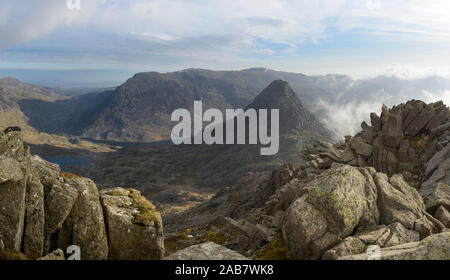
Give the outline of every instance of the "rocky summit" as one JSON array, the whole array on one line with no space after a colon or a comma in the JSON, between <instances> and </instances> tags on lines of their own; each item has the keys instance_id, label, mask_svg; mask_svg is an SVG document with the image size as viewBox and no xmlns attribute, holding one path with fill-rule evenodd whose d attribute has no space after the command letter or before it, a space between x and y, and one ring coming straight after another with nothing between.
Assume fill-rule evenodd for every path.
<instances>
[{"instance_id":1,"label":"rocky summit","mask_svg":"<svg viewBox=\"0 0 450 280\"><path fill-rule=\"evenodd\" d=\"M30 154L29 147L23 145L20 131L7 130L0 135L0 259L31 259L52 260L63 259L73 251L66 250L74 245L79 248L80 258L84 260L129 259L161 259L164 254L163 229L160 215L152 204L143 197L137 190L116 188L99 191L92 180L60 172L60 167Z\"/></svg>"},{"instance_id":2,"label":"rocky summit","mask_svg":"<svg viewBox=\"0 0 450 280\"><path fill-rule=\"evenodd\" d=\"M261 259L448 259L450 193L449 170L450 110L441 102L426 104L420 101L413 100L389 109L384 105L380 114L371 113L371 125L362 122L362 131L336 144L320 141L306 146L300 155L306 160L304 164L287 163L271 173L255 173L246 175L234 186L219 192L207 203L197 207L179 217L193 225L199 220L206 221L211 217L205 235L216 230L223 233L223 245L238 251L247 257ZM198 231L200 236L204 225L190 231ZM176 244L184 244L179 239Z\"/></svg>"}]
</instances>

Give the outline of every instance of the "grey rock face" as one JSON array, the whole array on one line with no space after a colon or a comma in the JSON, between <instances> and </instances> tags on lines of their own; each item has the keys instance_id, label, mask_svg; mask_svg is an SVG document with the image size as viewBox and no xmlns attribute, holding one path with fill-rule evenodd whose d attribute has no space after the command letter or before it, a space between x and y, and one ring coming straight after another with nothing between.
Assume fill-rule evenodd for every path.
<instances>
[{"instance_id":1,"label":"grey rock face","mask_svg":"<svg viewBox=\"0 0 450 280\"><path fill-rule=\"evenodd\" d=\"M132 191L118 188L101 191L101 202L104 210L110 247L109 255L110 259L123 260L150 260L161 259L164 254L164 239L161 218L158 212L155 211L154 206L143 197L136 191Z\"/></svg>"},{"instance_id":2,"label":"grey rock face","mask_svg":"<svg viewBox=\"0 0 450 280\"><path fill-rule=\"evenodd\" d=\"M109 251L107 234L105 225L104 216L108 216L110 223L107 231L111 236L111 249L119 250L129 256L134 254L140 259L144 256L152 255L160 259L164 253L163 233L161 219L158 212L153 208L152 214L159 217L159 223L147 224L151 219L148 212L142 213L136 217L142 207L150 203L143 197L139 195L131 196L127 199L140 206L133 208L126 208L131 205L120 204L104 206L109 211L104 213L97 188L94 182L86 178L66 178L60 172L59 166L50 163L36 156L30 157L28 147L23 148L21 138L13 132L8 132L7 136L0 134L0 249L32 259L55 260L65 258L62 250L71 245L78 245L81 250L81 259L88 260L103 260L108 258ZM121 211L128 211L132 218L131 224L123 223ZM128 235L129 225L137 226L140 230L132 229L132 235ZM129 193L136 194L136 190L129 189ZM112 254L119 258L124 256ZM113 220L119 216L119 221ZM3 140L8 145L3 145ZM122 241L124 246L120 245Z\"/></svg>"},{"instance_id":3,"label":"grey rock face","mask_svg":"<svg viewBox=\"0 0 450 280\"><path fill-rule=\"evenodd\" d=\"M103 213L99 198L99 194L94 182L86 178L74 178L69 181L69 184L73 186L78 192L78 196L72 209L71 216L73 227L73 244L79 246L81 250L81 258L87 260L100 260L107 259L108 255L108 246Z\"/></svg>"},{"instance_id":4,"label":"grey rock face","mask_svg":"<svg viewBox=\"0 0 450 280\"><path fill-rule=\"evenodd\" d=\"M44 246L44 220L45 216L44 211L44 187L40 182L36 174L32 174L27 184L26 201L26 224L23 243L24 243L24 253L32 259L40 258L43 254Z\"/></svg>"},{"instance_id":5,"label":"grey rock face","mask_svg":"<svg viewBox=\"0 0 450 280\"><path fill-rule=\"evenodd\" d=\"M165 260L247 260L249 259L240 254L227 248L212 242L206 242L201 244L192 246L179 251L165 258Z\"/></svg>"},{"instance_id":6,"label":"grey rock face","mask_svg":"<svg viewBox=\"0 0 450 280\"><path fill-rule=\"evenodd\" d=\"M20 165L15 159L2 157L0 159L0 236L2 236L5 250L16 252L19 252L24 228L25 207L26 187L24 180L24 175L21 170Z\"/></svg>"}]
</instances>

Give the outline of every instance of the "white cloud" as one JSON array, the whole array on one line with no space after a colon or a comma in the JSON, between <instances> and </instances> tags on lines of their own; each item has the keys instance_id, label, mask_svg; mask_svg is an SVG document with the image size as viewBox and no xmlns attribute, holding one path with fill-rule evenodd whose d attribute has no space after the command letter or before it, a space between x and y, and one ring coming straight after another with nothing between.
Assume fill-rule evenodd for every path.
<instances>
[{"instance_id":1,"label":"white cloud","mask_svg":"<svg viewBox=\"0 0 450 280\"><path fill-rule=\"evenodd\" d=\"M450 9L450 1L412 1L408 0L390 1L373 0L363 1L351 1L339 0L335 1L277 0L222 1L142 0L127 1L119 0L82 0L82 10L72 11L65 7L65 0L33 0L29 1L3 0L1 4L1 14L0 27L3 34L16 35L14 39L3 39L3 45L34 39L59 27L87 22L91 28L98 28L115 32L124 32L165 39L201 36L216 34L240 34L295 46L305 41L317 41L329 35L326 28L333 27L343 30L357 29L384 34L429 37L441 40L450 40L450 19L447 14Z\"/></svg>"}]
</instances>

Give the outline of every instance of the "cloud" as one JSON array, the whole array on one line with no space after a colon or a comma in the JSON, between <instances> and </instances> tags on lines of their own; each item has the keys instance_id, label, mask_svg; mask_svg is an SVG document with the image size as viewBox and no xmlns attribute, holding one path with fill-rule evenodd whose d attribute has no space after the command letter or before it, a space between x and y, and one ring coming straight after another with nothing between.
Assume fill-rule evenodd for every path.
<instances>
[{"instance_id":1,"label":"cloud","mask_svg":"<svg viewBox=\"0 0 450 280\"><path fill-rule=\"evenodd\" d=\"M412 99L421 100L427 103L442 101L448 106L450 106L450 81L445 79L433 77L427 77L418 79L402 80L395 78L377 78L365 81L358 81L350 82L348 88L344 91L336 94L334 98L325 99L320 98L312 105L312 109L328 128L333 131L340 137L347 135L353 135L361 130L361 122L365 121L370 124L370 113L375 112L380 115L383 103L389 107L400 104Z\"/></svg>"},{"instance_id":2,"label":"cloud","mask_svg":"<svg viewBox=\"0 0 450 280\"><path fill-rule=\"evenodd\" d=\"M105 0L95 0L83 1L83 5L81 10L69 10L65 0L29 0L25 1L9 0L2 0L0 4L0 49L9 46L28 41L38 38L51 32L58 28L75 24L85 25L92 18L95 8Z\"/></svg>"},{"instance_id":3,"label":"cloud","mask_svg":"<svg viewBox=\"0 0 450 280\"><path fill-rule=\"evenodd\" d=\"M259 63L254 54L284 54L285 58L258 57L271 66L290 65L290 70L311 69L320 64L340 70L345 63L355 68L373 64L368 60L375 60L373 53L368 54L366 60L350 57L343 57L339 52L339 46L329 45L329 49L324 50L319 47L325 41L339 34L353 34L342 47L351 49L358 44L361 34L373 38L378 42L383 41L410 43L415 42L437 42L440 49L445 50L450 40L450 20L448 16L450 1L438 1L400 0L396 1L378 0L361 1L357 0L314 1L304 0L189 1L177 0L82 0L81 10L67 10L66 0L1 0L0 6L0 55L11 63L32 59L39 59L33 49L46 48L55 52L52 60L67 61L68 57L73 57L72 63L80 63L75 55L66 51L73 49L78 54L73 45L69 45L62 34L76 38L76 44L86 45L92 34L108 37L115 40L104 40L100 45L94 37L91 49L84 53L84 63L114 62L121 66L128 64L150 65L159 70L166 69L165 65L172 67L204 65L208 68L231 68L236 69L242 65L246 67ZM304 57L309 54L302 47L310 44L319 50L319 55ZM422 58L426 62L439 63L438 54L432 54L434 59ZM164 64L154 64L154 60L163 62L165 57ZM139 53L140 59L131 59ZM56 56L63 52L65 56ZM356 68L355 73L362 72ZM47 62L44 55L42 61ZM357 50L364 51L364 47ZM384 64L393 62L389 60Z\"/></svg>"}]
</instances>

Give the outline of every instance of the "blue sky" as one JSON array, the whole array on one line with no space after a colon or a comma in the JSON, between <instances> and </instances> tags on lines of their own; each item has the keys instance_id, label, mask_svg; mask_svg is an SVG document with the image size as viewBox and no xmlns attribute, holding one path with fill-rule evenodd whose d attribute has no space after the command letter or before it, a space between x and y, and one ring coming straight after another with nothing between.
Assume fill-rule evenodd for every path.
<instances>
[{"instance_id":1,"label":"blue sky","mask_svg":"<svg viewBox=\"0 0 450 280\"><path fill-rule=\"evenodd\" d=\"M41 69L49 70L70 69L115 69L133 72L153 70L163 72L195 67L222 70L237 70L252 67L267 67L272 69L310 74L324 74L333 73L348 74L358 78L386 73L406 75L423 75L434 73L450 75L450 1L380 0L287 1L279 0L210 1L194 0L187 1L173 0L81 0L81 9L69 9L65 0L0 0L0 68Z\"/></svg>"}]
</instances>

